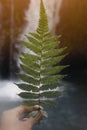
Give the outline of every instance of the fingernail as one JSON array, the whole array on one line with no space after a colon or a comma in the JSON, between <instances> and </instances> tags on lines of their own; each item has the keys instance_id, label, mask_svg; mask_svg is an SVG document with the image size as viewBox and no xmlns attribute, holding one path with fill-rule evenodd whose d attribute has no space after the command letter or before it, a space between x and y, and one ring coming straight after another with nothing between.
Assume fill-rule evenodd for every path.
<instances>
[{"instance_id":1,"label":"fingernail","mask_svg":"<svg viewBox=\"0 0 87 130\"><path fill-rule=\"evenodd\" d=\"M33 106L38 109L39 107L42 111L43 109L43 107L38 105Z\"/></svg>"},{"instance_id":2,"label":"fingernail","mask_svg":"<svg viewBox=\"0 0 87 130\"><path fill-rule=\"evenodd\" d=\"M40 106L38 105L36 105L33 107L40 108Z\"/></svg>"}]
</instances>

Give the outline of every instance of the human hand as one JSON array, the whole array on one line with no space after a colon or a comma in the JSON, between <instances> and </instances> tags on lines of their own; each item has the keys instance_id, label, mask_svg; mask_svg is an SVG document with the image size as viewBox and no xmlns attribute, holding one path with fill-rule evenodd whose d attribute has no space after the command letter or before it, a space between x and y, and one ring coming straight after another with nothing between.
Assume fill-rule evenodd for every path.
<instances>
[{"instance_id":1,"label":"human hand","mask_svg":"<svg viewBox=\"0 0 87 130\"><path fill-rule=\"evenodd\" d=\"M25 119L27 120L20 120L20 119L25 113L30 112L37 110L41 109L39 108L41 107L37 105L35 106L28 107L24 106L20 106L18 107L4 112L2 116L1 125L1 130L31 130L33 126L39 122L40 122L40 121L42 117L42 115L39 111L38 114L34 117L32 117L32 116L28 118Z\"/></svg>"}]
</instances>

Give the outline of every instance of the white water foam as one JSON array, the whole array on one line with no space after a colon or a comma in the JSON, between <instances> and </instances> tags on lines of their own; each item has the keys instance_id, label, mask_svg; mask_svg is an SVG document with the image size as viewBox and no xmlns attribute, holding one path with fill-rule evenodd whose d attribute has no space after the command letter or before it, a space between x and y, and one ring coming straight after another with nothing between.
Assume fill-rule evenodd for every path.
<instances>
[{"instance_id":1,"label":"white water foam","mask_svg":"<svg viewBox=\"0 0 87 130\"><path fill-rule=\"evenodd\" d=\"M20 101L21 99L17 94L21 92L22 90L19 89L13 82L9 81L0 81L0 100L3 101L3 100L7 101L5 100L10 101L17 101L15 100L19 101L18 100Z\"/></svg>"}]
</instances>

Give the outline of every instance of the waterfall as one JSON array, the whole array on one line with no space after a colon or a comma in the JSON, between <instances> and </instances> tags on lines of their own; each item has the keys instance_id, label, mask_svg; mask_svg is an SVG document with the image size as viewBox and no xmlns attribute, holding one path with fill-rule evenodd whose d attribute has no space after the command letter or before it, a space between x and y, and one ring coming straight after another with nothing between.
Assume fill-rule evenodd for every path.
<instances>
[{"instance_id":1,"label":"waterfall","mask_svg":"<svg viewBox=\"0 0 87 130\"><path fill-rule=\"evenodd\" d=\"M60 20L60 18L59 13L62 2L62 0L51 0L53 1L49 0L44 0L44 2L47 12L49 24L49 27L50 31L55 32L56 23L57 24L58 24ZM37 27L39 16L39 10L40 0L31 0L28 10L27 9L25 18L26 19L28 23L27 26L24 31L23 34L25 34L32 31L35 31Z\"/></svg>"},{"instance_id":2,"label":"waterfall","mask_svg":"<svg viewBox=\"0 0 87 130\"><path fill-rule=\"evenodd\" d=\"M10 70L10 78L14 77L13 76L12 72L13 70L13 66L14 62L13 64L14 53L14 49L13 51L14 47L13 49L14 45L13 46L14 42L14 0L10 0L10 62L9 66Z\"/></svg>"},{"instance_id":3,"label":"waterfall","mask_svg":"<svg viewBox=\"0 0 87 130\"><path fill-rule=\"evenodd\" d=\"M53 16L51 26L50 24L51 28L52 26L51 31L55 33L56 24L57 26L60 21L60 10L62 3L63 0L55 0L53 9L52 13L53 11ZM49 22L51 20L50 18Z\"/></svg>"}]
</instances>

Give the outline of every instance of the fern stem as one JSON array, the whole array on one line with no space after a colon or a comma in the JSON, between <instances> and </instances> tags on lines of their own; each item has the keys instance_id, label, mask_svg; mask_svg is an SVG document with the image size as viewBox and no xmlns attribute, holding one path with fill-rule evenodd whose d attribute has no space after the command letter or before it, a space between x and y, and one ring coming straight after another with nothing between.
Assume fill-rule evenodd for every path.
<instances>
[{"instance_id":1,"label":"fern stem","mask_svg":"<svg viewBox=\"0 0 87 130\"><path fill-rule=\"evenodd\" d=\"M42 53L43 43L44 37L44 33L41 34L42 40L41 49L40 62L40 78L39 91L39 105L41 103L40 100L41 95L40 90L41 85L42 86L41 80L42 76L41 74L42 68Z\"/></svg>"}]
</instances>

